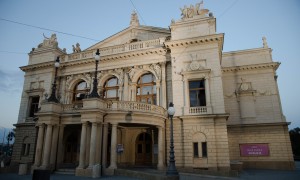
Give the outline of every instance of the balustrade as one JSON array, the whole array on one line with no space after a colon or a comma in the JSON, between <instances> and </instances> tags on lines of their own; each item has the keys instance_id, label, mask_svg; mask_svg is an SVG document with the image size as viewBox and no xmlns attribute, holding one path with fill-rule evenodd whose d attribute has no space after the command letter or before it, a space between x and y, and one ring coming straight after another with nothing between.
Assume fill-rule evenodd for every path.
<instances>
[{"instance_id":1,"label":"balustrade","mask_svg":"<svg viewBox=\"0 0 300 180\"><path fill-rule=\"evenodd\" d=\"M162 46L160 40L161 39L155 39L153 40L143 41L132 43L119 45L107 47L99 49L100 51L101 56L116 54L126 52L142 49L150 48L158 46ZM87 50L89 51L78 52L80 53L75 53L67 55L67 58L65 58L65 61L70 61L82 59L86 59L93 58L94 54L94 50Z\"/></svg>"}]
</instances>

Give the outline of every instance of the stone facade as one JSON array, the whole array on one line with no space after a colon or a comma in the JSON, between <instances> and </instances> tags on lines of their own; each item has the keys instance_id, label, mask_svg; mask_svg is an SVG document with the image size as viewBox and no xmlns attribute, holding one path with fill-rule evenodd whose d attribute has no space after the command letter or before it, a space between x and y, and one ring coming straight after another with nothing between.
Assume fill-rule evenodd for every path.
<instances>
[{"instance_id":1,"label":"stone facade","mask_svg":"<svg viewBox=\"0 0 300 180\"><path fill-rule=\"evenodd\" d=\"M169 29L145 26L140 25L137 14L133 12L129 27L118 33L84 50L75 50L70 54L59 48L55 34L45 40L35 49L29 53L29 64L20 68L25 72L25 78L16 133L16 139L13 159L13 163L32 163L32 169L48 169L73 168L78 176L98 177L102 174L113 174L115 168L126 166L155 166L159 169L165 169L169 159L170 125L166 111L169 102L173 102L176 110L174 117L174 131L176 166L182 170L200 169L218 171L228 171L237 164L244 164L245 168L293 169L294 165L286 120L282 111L276 77L276 70L280 64L272 60L272 51L268 46L265 38L263 38L263 47L259 48L232 52L223 52L224 33L216 33L216 20L211 13L200 4L195 4L194 9L182 8L182 19L172 21ZM95 76L97 80L97 87L100 98L88 98L94 87ZM52 92L51 86L56 83L55 95L60 103L49 102L49 96ZM95 72L95 54L98 48L100 52L99 70ZM245 156L243 148L249 146L253 149L246 149L246 153L253 151L259 154ZM60 68L54 68L54 61L58 56L60 60ZM23 144L30 144L30 148L26 148ZM260 144L265 145L263 150Z\"/></svg>"}]
</instances>

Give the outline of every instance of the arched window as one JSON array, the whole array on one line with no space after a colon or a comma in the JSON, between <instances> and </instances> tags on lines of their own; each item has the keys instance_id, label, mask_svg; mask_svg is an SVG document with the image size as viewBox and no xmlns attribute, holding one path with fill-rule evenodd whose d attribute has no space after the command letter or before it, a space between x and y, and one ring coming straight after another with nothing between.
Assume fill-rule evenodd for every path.
<instances>
[{"instance_id":1,"label":"arched window","mask_svg":"<svg viewBox=\"0 0 300 180\"><path fill-rule=\"evenodd\" d=\"M153 74L149 73L141 76L138 81L137 88L137 93L136 98L137 102L141 102L145 103L152 104L156 105L156 87L155 78Z\"/></svg>"},{"instance_id":2,"label":"arched window","mask_svg":"<svg viewBox=\"0 0 300 180\"><path fill-rule=\"evenodd\" d=\"M84 81L80 81L74 88L73 98L73 102L77 102L82 100L82 99L86 98L86 96L88 91L87 87L87 83Z\"/></svg>"},{"instance_id":3,"label":"arched window","mask_svg":"<svg viewBox=\"0 0 300 180\"><path fill-rule=\"evenodd\" d=\"M117 100L118 100L118 88L119 90L118 82L118 78L114 77L112 77L105 81L103 89L103 95L104 99Z\"/></svg>"}]
</instances>

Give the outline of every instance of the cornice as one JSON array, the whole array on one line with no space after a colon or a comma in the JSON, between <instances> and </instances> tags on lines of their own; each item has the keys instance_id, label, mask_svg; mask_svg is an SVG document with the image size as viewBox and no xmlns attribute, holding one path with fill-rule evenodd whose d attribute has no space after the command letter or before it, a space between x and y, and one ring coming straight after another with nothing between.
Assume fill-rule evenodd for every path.
<instances>
[{"instance_id":1,"label":"cornice","mask_svg":"<svg viewBox=\"0 0 300 180\"><path fill-rule=\"evenodd\" d=\"M278 62L273 62L269 63L256 64L250 65L237 66L229 67L222 67L222 72L229 72L244 71L251 70L266 69L271 68L275 70L279 67L280 63Z\"/></svg>"},{"instance_id":2,"label":"cornice","mask_svg":"<svg viewBox=\"0 0 300 180\"><path fill-rule=\"evenodd\" d=\"M216 42L223 43L224 34L222 32L221 34L217 34L209 35L198 37L185 39L175 40L166 41L165 44L165 45L167 48L182 47L190 45L201 44L209 43L212 42Z\"/></svg>"},{"instance_id":3,"label":"cornice","mask_svg":"<svg viewBox=\"0 0 300 180\"><path fill-rule=\"evenodd\" d=\"M272 49L270 48L255 48L251 49L248 49L235 51L223 52L222 57L232 56L235 55L250 54L261 52L268 51L268 52L272 52Z\"/></svg>"},{"instance_id":4,"label":"cornice","mask_svg":"<svg viewBox=\"0 0 300 180\"><path fill-rule=\"evenodd\" d=\"M54 65L55 64L51 61L52 62L46 62L35 64L25 66L21 66L20 69L25 72L34 70L38 69L42 69L50 67L53 67Z\"/></svg>"},{"instance_id":5,"label":"cornice","mask_svg":"<svg viewBox=\"0 0 300 180\"><path fill-rule=\"evenodd\" d=\"M250 127L254 127L261 126L259 127L268 126L285 126L285 125L287 126L291 124L290 122L274 122L272 123L261 123L245 124L228 124L227 127L230 128L235 128Z\"/></svg>"}]
</instances>

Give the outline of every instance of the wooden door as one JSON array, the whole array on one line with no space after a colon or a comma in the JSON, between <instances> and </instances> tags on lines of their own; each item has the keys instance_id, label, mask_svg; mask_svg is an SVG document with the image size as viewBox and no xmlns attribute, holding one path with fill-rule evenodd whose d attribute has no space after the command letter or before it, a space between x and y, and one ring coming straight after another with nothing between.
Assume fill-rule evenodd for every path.
<instances>
[{"instance_id":1,"label":"wooden door","mask_svg":"<svg viewBox=\"0 0 300 180\"><path fill-rule=\"evenodd\" d=\"M152 163L152 142L151 135L147 133L142 133L137 137L136 142L136 164L139 165L151 165Z\"/></svg>"}]
</instances>

